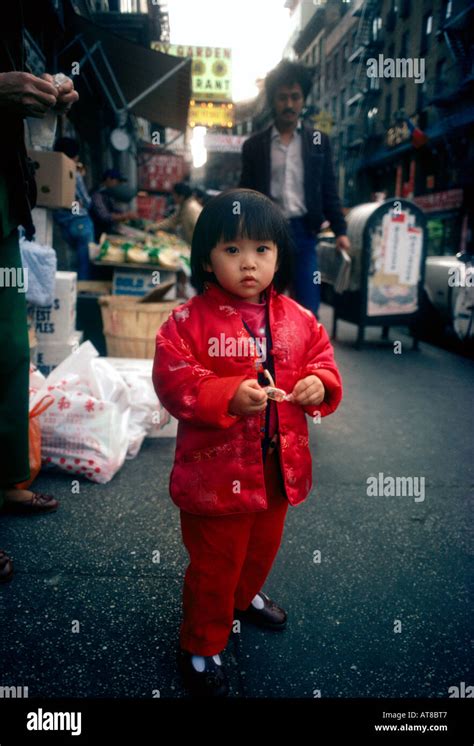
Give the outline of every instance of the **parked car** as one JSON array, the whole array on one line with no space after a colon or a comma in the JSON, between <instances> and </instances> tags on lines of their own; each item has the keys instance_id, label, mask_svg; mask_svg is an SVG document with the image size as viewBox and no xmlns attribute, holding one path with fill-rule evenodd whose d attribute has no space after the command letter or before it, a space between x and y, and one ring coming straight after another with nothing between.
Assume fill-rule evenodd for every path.
<instances>
[{"instance_id":1,"label":"parked car","mask_svg":"<svg viewBox=\"0 0 474 746\"><path fill-rule=\"evenodd\" d=\"M444 333L447 328L452 330L461 341L471 344L474 337L474 257L468 254L458 254L454 256L431 256L426 258L424 289L422 301L422 314L421 322L424 327L430 329L432 333Z\"/></svg>"}]
</instances>

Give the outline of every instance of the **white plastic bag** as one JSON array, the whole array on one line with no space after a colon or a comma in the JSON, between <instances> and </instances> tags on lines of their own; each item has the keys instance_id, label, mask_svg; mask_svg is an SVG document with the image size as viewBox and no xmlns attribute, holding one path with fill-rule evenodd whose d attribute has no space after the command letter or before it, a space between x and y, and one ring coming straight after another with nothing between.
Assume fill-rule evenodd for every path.
<instances>
[{"instance_id":1,"label":"white plastic bag","mask_svg":"<svg viewBox=\"0 0 474 746\"><path fill-rule=\"evenodd\" d=\"M19 243L23 268L27 273L28 280L26 290L26 298L29 303L39 306L48 306L52 304L54 300L55 286L55 280L57 265L57 260L56 253L51 247L40 244L34 241L27 241L24 237L20 237Z\"/></svg>"},{"instance_id":2,"label":"white plastic bag","mask_svg":"<svg viewBox=\"0 0 474 746\"><path fill-rule=\"evenodd\" d=\"M154 437L170 421L170 415L164 408L159 401L153 386L152 377L153 359L148 359L107 358L107 363L115 369L123 378L129 388L131 408L131 412L129 424L129 433L130 439L127 458L134 458L139 451L145 437Z\"/></svg>"},{"instance_id":3,"label":"white plastic bag","mask_svg":"<svg viewBox=\"0 0 474 746\"><path fill-rule=\"evenodd\" d=\"M97 360L98 352L88 340L51 372L45 384L34 396L34 400L46 392L54 395L55 403L40 417L42 436L42 458L45 463L57 466L68 473L84 476L95 482L107 483L123 465L129 444L130 401L128 387L118 372L103 359Z\"/></svg>"}]
</instances>

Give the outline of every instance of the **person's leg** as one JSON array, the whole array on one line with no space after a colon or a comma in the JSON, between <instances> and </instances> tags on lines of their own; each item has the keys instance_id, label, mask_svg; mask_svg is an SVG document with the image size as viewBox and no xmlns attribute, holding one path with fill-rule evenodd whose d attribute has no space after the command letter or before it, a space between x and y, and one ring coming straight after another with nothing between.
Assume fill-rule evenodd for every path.
<instances>
[{"instance_id":1,"label":"person's leg","mask_svg":"<svg viewBox=\"0 0 474 746\"><path fill-rule=\"evenodd\" d=\"M292 281L291 296L301 305L311 310L316 317L319 310L320 298L320 285L316 274L318 269L316 247L316 239L306 226L306 222L301 218L289 220L290 232L293 244L292 259Z\"/></svg>"},{"instance_id":2,"label":"person's leg","mask_svg":"<svg viewBox=\"0 0 474 746\"><path fill-rule=\"evenodd\" d=\"M179 639L181 648L199 656L211 656L220 652L226 647L234 618L234 593L238 582L245 556L250 529L256 513L212 517L195 515L180 510L181 527L183 540L190 557L190 562L186 570L183 589L183 619L180 630Z\"/></svg>"},{"instance_id":3,"label":"person's leg","mask_svg":"<svg viewBox=\"0 0 474 746\"><path fill-rule=\"evenodd\" d=\"M3 489L30 479L29 452L29 374L30 356L28 335L25 293L20 288L5 280L0 288L0 508L3 503ZM17 229L10 236L0 241L0 265L3 270L3 278L7 278L9 269L14 270L14 276L18 278L18 271L22 266Z\"/></svg>"},{"instance_id":4,"label":"person's leg","mask_svg":"<svg viewBox=\"0 0 474 746\"><path fill-rule=\"evenodd\" d=\"M91 279L91 267L89 257L89 243L94 241L93 224L88 216L77 216L72 230L77 254L78 280L86 280Z\"/></svg>"},{"instance_id":5,"label":"person's leg","mask_svg":"<svg viewBox=\"0 0 474 746\"><path fill-rule=\"evenodd\" d=\"M268 504L268 509L255 515L255 520L251 529L246 555L235 594L235 608L242 611L248 608L255 595L260 591L270 571L281 543L285 520L289 504L284 491L284 485L278 458L277 448L272 452L268 453L265 464L265 481Z\"/></svg>"}]
</instances>

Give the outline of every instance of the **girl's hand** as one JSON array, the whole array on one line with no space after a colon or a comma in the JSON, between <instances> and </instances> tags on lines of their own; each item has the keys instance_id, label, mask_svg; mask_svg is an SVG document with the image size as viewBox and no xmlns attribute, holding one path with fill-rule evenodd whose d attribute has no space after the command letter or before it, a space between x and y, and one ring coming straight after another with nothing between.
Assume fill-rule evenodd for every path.
<instances>
[{"instance_id":1,"label":"girl's hand","mask_svg":"<svg viewBox=\"0 0 474 746\"><path fill-rule=\"evenodd\" d=\"M246 415L258 413L266 408L268 397L266 393L256 379L247 379L241 383L234 396L229 403L228 410L230 414L237 415Z\"/></svg>"},{"instance_id":2,"label":"girl's hand","mask_svg":"<svg viewBox=\"0 0 474 746\"><path fill-rule=\"evenodd\" d=\"M291 394L293 402L305 406L314 406L320 404L324 400L325 394L325 389L321 380L317 376L311 375L299 380L296 384Z\"/></svg>"}]
</instances>

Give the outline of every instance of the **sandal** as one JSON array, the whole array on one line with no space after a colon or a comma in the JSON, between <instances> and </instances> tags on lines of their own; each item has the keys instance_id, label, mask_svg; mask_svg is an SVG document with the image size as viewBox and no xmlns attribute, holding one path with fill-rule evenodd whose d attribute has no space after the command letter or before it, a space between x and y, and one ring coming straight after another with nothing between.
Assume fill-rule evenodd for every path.
<instances>
[{"instance_id":1,"label":"sandal","mask_svg":"<svg viewBox=\"0 0 474 746\"><path fill-rule=\"evenodd\" d=\"M32 496L29 500L23 501L10 501L5 498L3 507L3 511L9 513L29 513L27 514L50 512L57 510L59 503L53 496L45 493L33 493Z\"/></svg>"},{"instance_id":2,"label":"sandal","mask_svg":"<svg viewBox=\"0 0 474 746\"><path fill-rule=\"evenodd\" d=\"M13 564L11 559L5 551L0 549L0 583L8 582L12 579L13 575Z\"/></svg>"}]
</instances>

